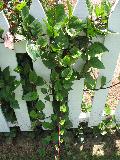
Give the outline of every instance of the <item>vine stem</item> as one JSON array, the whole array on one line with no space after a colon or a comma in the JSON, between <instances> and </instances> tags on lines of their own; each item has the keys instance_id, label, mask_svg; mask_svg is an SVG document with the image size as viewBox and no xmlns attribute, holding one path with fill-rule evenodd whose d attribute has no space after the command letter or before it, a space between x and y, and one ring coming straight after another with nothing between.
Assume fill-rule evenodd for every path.
<instances>
[{"instance_id":1,"label":"vine stem","mask_svg":"<svg viewBox=\"0 0 120 160\"><path fill-rule=\"evenodd\" d=\"M60 133L61 127L60 129L60 125L59 123L58 130L58 160L60 160L60 144L61 146L60 141L61 137Z\"/></svg>"}]
</instances>

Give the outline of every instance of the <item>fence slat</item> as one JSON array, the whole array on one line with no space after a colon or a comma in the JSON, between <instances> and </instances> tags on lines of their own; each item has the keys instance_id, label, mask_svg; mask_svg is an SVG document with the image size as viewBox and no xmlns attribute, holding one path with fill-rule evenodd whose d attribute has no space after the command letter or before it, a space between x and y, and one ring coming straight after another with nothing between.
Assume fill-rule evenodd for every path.
<instances>
[{"instance_id":1,"label":"fence slat","mask_svg":"<svg viewBox=\"0 0 120 160\"><path fill-rule=\"evenodd\" d=\"M43 63L41 59L42 58L38 58L34 63L33 61L33 67L37 74L38 75L42 77L48 84L49 86L51 70L48 69ZM45 12L42 6L42 5L39 0L33 0L30 8L30 13L34 18L38 19L39 22L43 23L43 19L47 20L45 19L47 19L46 16ZM51 96L51 101L49 102L44 100L46 99L44 99L45 97L44 93L43 95L41 91L41 87L37 87L37 91L39 95L40 100L42 100L45 104L45 109L43 111L46 117L50 117L53 112L52 103L52 98ZM50 121L50 118L48 118L44 121Z\"/></svg>"},{"instance_id":2,"label":"fence slat","mask_svg":"<svg viewBox=\"0 0 120 160\"><path fill-rule=\"evenodd\" d=\"M27 131L31 130L31 124L27 108L26 102L22 100L23 90L22 92L22 87L21 85L13 92L15 92L15 96L16 100L18 100L19 105L20 109L14 109L15 113L18 123L19 126L22 131ZM0 67L3 69L7 67L8 66L10 67L10 71L11 75L16 76L17 80L20 80L20 75L17 73L13 71L16 68L17 64L16 56L15 52L4 47L4 44L0 44Z\"/></svg>"},{"instance_id":3,"label":"fence slat","mask_svg":"<svg viewBox=\"0 0 120 160\"><path fill-rule=\"evenodd\" d=\"M10 27L8 21L3 12L2 10L0 13L0 28L4 29L3 38L6 33L7 32L8 32Z\"/></svg>"},{"instance_id":4,"label":"fence slat","mask_svg":"<svg viewBox=\"0 0 120 160\"><path fill-rule=\"evenodd\" d=\"M120 29L118 30L117 28L119 28L120 10L120 1L119 1L114 9L114 10L111 14L109 20L109 26L108 26L111 30L115 32L119 32L119 33L116 34L116 33L111 34L111 33L106 36L104 44L108 48L109 52L104 55L102 59L103 64L105 65L105 69L100 71L100 74L97 83L97 87L99 88L100 86L101 76L105 76L107 80L107 84L103 87L109 87L111 84L112 76L113 76L117 61L118 57L119 57L120 49ZM106 90L100 90L95 92L95 95L93 103L92 110L90 116L89 122L89 126L94 126L98 125L101 121L102 119L102 115L105 105L109 89L104 89ZM116 24L116 27L115 26Z\"/></svg>"},{"instance_id":5,"label":"fence slat","mask_svg":"<svg viewBox=\"0 0 120 160\"><path fill-rule=\"evenodd\" d=\"M84 79L80 79L82 80L75 81L72 87L73 90L70 91L68 97L69 114L70 119L73 125L73 128L77 128L81 119L81 108L83 92L84 84ZM78 17L79 18L83 20L87 19L86 18L89 14L86 2L85 0L77 0L77 2L73 12L73 15ZM79 72L81 71L82 67L85 63L86 62L82 60L84 59L79 58L79 60L73 65L73 69ZM83 33L81 33L81 36L85 34Z\"/></svg>"},{"instance_id":6,"label":"fence slat","mask_svg":"<svg viewBox=\"0 0 120 160\"><path fill-rule=\"evenodd\" d=\"M86 19L86 16L87 18L89 14L86 2L86 0L77 0L77 2L73 12L73 15L76 16L81 19Z\"/></svg>"},{"instance_id":7,"label":"fence slat","mask_svg":"<svg viewBox=\"0 0 120 160\"><path fill-rule=\"evenodd\" d=\"M38 58L34 63L33 61L33 67L37 74L37 75L41 76L45 81L46 79L47 84L50 85L50 78L51 70L46 67L43 63L41 59L42 58ZM39 95L40 100L42 100L45 105L45 109L43 111L45 115L45 117L50 117L51 115L52 113L53 115L52 100L52 96L50 96L51 101L49 102L50 101L45 101L45 96L41 91L41 87L37 87L37 91ZM48 119L45 119L45 121L50 121L50 118L46 118Z\"/></svg>"},{"instance_id":8,"label":"fence slat","mask_svg":"<svg viewBox=\"0 0 120 160\"><path fill-rule=\"evenodd\" d=\"M72 87L72 89L69 93L68 98L69 114L69 117L73 125L73 128L77 128L79 124L80 119L81 107L83 94L84 84L84 79L80 79L82 80L78 80L74 81L74 83Z\"/></svg>"},{"instance_id":9,"label":"fence slat","mask_svg":"<svg viewBox=\"0 0 120 160\"><path fill-rule=\"evenodd\" d=\"M115 117L118 124L120 124L120 100L119 103L116 109L115 113Z\"/></svg>"},{"instance_id":10,"label":"fence slat","mask_svg":"<svg viewBox=\"0 0 120 160\"><path fill-rule=\"evenodd\" d=\"M1 107L0 110L0 132L10 132L10 130L7 122L2 112Z\"/></svg>"},{"instance_id":11,"label":"fence slat","mask_svg":"<svg viewBox=\"0 0 120 160\"><path fill-rule=\"evenodd\" d=\"M108 24L109 28L111 31L120 33L120 19L119 21L120 17L120 0L116 0L115 6L112 8L114 9L112 13L111 11L111 14L109 18Z\"/></svg>"},{"instance_id":12,"label":"fence slat","mask_svg":"<svg viewBox=\"0 0 120 160\"><path fill-rule=\"evenodd\" d=\"M113 76L117 61L118 57L119 57L120 45L120 35L114 34L109 34L105 39L105 46L108 48L109 52L110 53L105 53L102 59L102 61L105 67L105 69L100 71L100 74L97 83L97 88L100 88L101 84L101 77L104 76L105 76L107 81L105 86L103 87L105 88L110 86L111 85L111 81ZM95 92L95 95L93 103L92 110L90 115L89 126L95 126L99 124L101 120L102 115L106 101L109 89L108 88L106 89L102 89Z\"/></svg>"},{"instance_id":13,"label":"fence slat","mask_svg":"<svg viewBox=\"0 0 120 160\"><path fill-rule=\"evenodd\" d=\"M40 2L39 0L32 0L32 3L30 7L30 14L36 19L40 22L42 23L44 18L46 21L46 15L41 3Z\"/></svg>"}]
</instances>

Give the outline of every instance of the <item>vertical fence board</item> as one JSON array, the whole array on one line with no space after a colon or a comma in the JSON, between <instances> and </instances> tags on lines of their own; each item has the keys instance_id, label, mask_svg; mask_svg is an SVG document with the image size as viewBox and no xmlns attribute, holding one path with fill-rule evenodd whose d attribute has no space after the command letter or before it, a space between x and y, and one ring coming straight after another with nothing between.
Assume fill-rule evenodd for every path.
<instances>
[{"instance_id":1,"label":"vertical fence board","mask_svg":"<svg viewBox=\"0 0 120 160\"><path fill-rule=\"evenodd\" d=\"M33 67L37 74L38 75L42 77L48 84L49 86L50 84L50 78L51 70L48 69L43 63L41 59L42 58L38 58L34 63L33 61ZM36 20L37 18L39 22L43 23L43 19L47 20L46 19L46 15L41 3L40 2L39 0L33 0L30 8L30 13ZM50 117L53 112L52 103L52 98L51 96L51 101L49 102L44 100L45 96L41 91L41 87L37 87L37 91L39 95L40 100L42 100L45 104L45 109L43 111L46 117ZM49 118L48 118L44 121L48 121L51 119Z\"/></svg>"},{"instance_id":2,"label":"vertical fence board","mask_svg":"<svg viewBox=\"0 0 120 160\"><path fill-rule=\"evenodd\" d=\"M118 124L120 124L120 100L119 103L116 109L115 113L115 117Z\"/></svg>"},{"instance_id":3,"label":"vertical fence board","mask_svg":"<svg viewBox=\"0 0 120 160\"><path fill-rule=\"evenodd\" d=\"M120 51L120 30L119 24L120 12L120 0L114 9L114 10L111 14L109 18L109 25L108 25L111 30L115 32L119 32L119 33L116 34L116 33L111 34L111 33L106 36L104 44L108 48L109 52L104 55L102 59L103 64L105 65L105 69L100 71L100 74L97 82L97 86L99 89L101 81L100 80L101 76L105 76L107 80L107 82L105 86L103 87L109 87L111 84L112 77L114 73L115 68ZM101 121L102 119L102 115L105 105L109 89L104 89L106 90L100 90L95 92L95 95L93 103L92 110L90 116L89 122L89 126L94 126L98 125ZM115 26L116 24L116 28Z\"/></svg>"},{"instance_id":4,"label":"vertical fence board","mask_svg":"<svg viewBox=\"0 0 120 160\"><path fill-rule=\"evenodd\" d=\"M76 81L75 81L73 86L73 90L69 92L68 100L69 112L69 116L71 121L73 125L73 128L77 128L79 124L81 117L81 108L83 92L84 84L84 79ZM86 2L85 0L77 0L77 2L74 9L73 14L75 16L76 16L81 19L84 20L85 20L87 16L88 17L89 14ZM79 58L79 60L73 65L73 69L74 69L79 72L80 72L82 68L85 63L86 62L82 60L84 59ZM81 36L85 34L83 33L81 33Z\"/></svg>"},{"instance_id":5,"label":"vertical fence board","mask_svg":"<svg viewBox=\"0 0 120 160\"><path fill-rule=\"evenodd\" d=\"M84 19L89 16L88 8L87 7L86 0L77 0L77 2L73 12L73 15L76 16L81 19Z\"/></svg>"},{"instance_id":6,"label":"vertical fence board","mask_svg":"<svg viewBox=\"0 0 120 160\"><path fill-rule=\"evenodd\" d=\"M2 112L1 107L0 110L0 132L10 132L10 130L7 122Z\"/></svg>"},{"instance_id":7,"label":"vertical fence board","mask_svg":"<svg viewBox=\"0 0 120 160\"><path fill-rule=\"evenodd\" d=\"M8 32L10 27L6 17L5 16L2 10L0 13L0 28L4 29L3 37L6 33L7 32Z\"/></svg>"},{"instance_id":8,"label":"vertical fence board","mask_svg":"<svg viewBox=\"0 0 120 160\"><path fill-rule=\"evenodd\" d=\"M40 22L42 23L44 18L45 19L46 19L46 15L41 3L40 2L39 0L32 0L32 3L30 7L30 14Z\"/></svg>"},{"instance_id":9,"label":"vertical fence board","mask_svg":"<svg viewBox=\"0 0 120 160\"><path fill-rule=\"evenodd\" d=\"M15 92L15 96L16 100L18 100L19 105L20 109L14 109L18 123L19 127L20 127L21 131L27 131L31 130L31 124L27 108L26 102L23 99L22 101L23 90L22 92L22 87L21 85L13 92ZM8 66L10 67L10 71L11 75L16 76L17 79L20 80L20 75L17 73L13 71L16 68L17 64L16 56L15 52L4 47L4 44L0 44L0 67L3 69L7 67Z\"/></svg>"},{"instance_id":10,"label":"vertical fence board","mask_svg":"<svg viewBox=\"0 0 120 160\"><path fill-rule=\"evenodd\" d=\"M10 132L10 130L8 126L8 124L2 112L2 110L0 107L0 132ZM9 29L9 24L2 10L0 13L0 28L4 29L4 32L3 37L5 34ZM1 56L0 58L1 60Z\"/></svg>"},{"instance_id":11,"label":"vertical fence board","mask_svg":"<svg viewBox=\"0 0 120 160\"><path fill-rule=\"evenodd\" d=\"M120 0L116 0L116 2L113 8L113 12L112 10L108 23L109 28L111 31L120 33L120 19L119 21L120 17Z\"/></svg>"},{"instance_id":12,"label":"vertical fence board","mask_svg":"<svg viewBox=\"0 0 120 160\"><path fill-rule=\"evenodd\" d=\"M72 87L72 89L69 93L68 98L69 114L69 117L73 125L73 128L77 128L79 124L81 109L82 99L83 95L84 83L84 79L80 79L82 80L78 80L74 81L74 83Z\"/></svg>"},{"instance_id":13,"label":"vertical fence board","mask_svg":"<svg viewBox=\"0 0 120 160\"><path fill-rule=\"evenodd\" d=\"M47 83L47 85L51 85L50 84L50 78L51 70L46 67L43 63L41 59L42 58L38 58L34 63L33 61L33 67L35 71L37 74L38 75L42 77ZM45 121L49 121L51 119L49 118L48 117L50 117L53 112L52 103L52 96L50 96L50 100L51 99L49 103L49 101L45 101L45 95L41 92L41 87L37 87L37 91L39 95L40 100L41 100L43 101L45 105L45 109L43 111L45 115L45 117L47 117L47 119L45 119ZM46 87L47 89L48 87L46 85ZM45 86L42 87L42 88L45 87Z\"/></svg>"},{"instance_id":14,"label":"vertical fence board","mask_svg":"<svg viewBox=\"0 0 120 160\"><path fill-rule=\"evenodd\" d=\"M105 88L110 86L111 85L111 81L114 73L115 68L119 54L120 50L120 35L114 34L110 34L106 37L105 42L105 46L108 48L109 52L104 55L102 59L103 64L105 65L105 69L100 71L100 74L97 83L97 88L100 88L101 84L101 80L100 80L102 76L105 76L107 81L106 80L106 85L103 87ZM108 88L106 89L102 89L95 92L95 95L93 103L92 110L90 115L89 126L95 126L99 124L102 118L102 115L106 101L109 89Z\"/></svg>"}]
</instances>

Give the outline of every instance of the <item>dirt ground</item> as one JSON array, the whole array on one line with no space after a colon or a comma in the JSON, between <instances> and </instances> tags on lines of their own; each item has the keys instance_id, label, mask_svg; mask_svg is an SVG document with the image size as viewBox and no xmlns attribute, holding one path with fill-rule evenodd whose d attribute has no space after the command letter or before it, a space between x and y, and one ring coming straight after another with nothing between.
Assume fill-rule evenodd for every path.
<instances>
[{"instance_id":1,"label":"dirt ground","mask_svg":"<svg viewBox=\"0 0 120 160\"><path fill-rule=\"evenodd\" d=\"M69 137L68 142L69 140L69 145L66 149L63 145L62 147L61 160L120 160L120 134L116 133L112 135L101 136L97 136L89 135L91 134L85 136L84 143L81 143L79 138L78 137L76 138L74 134L71 132L70 134L69 132ZM39 149L41 146L41 137L47 133L34 134L32 133L22 133L20 134L18 133L17 137L12 139L8 138L3 138L2 134L0 137L0 160L54 160L54 152L51 146L47 146L47 153L45 157L46 158L40 158L39 155Z\"/></svg>"}]
</instances>

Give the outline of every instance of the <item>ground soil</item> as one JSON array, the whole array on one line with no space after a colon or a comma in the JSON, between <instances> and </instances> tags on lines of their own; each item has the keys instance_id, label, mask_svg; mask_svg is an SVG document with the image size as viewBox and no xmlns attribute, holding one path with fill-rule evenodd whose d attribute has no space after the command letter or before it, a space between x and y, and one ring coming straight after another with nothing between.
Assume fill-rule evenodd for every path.
<instances>
[{"instance_id":1,"label":"ground soil","mask_svg":"<svg viewBox=\"0 0 120 160\"><path fill-rule=\"evenodd\" d=\"M81 143L80 138L75 136L76 135L72 133L74 132L69 132L68 139L67 137L66 147L63 145L62 147L61 160L96 160L100 158L102 159L100 160L120 160L120 135L119 133L109 134L105 136L97 135L99 136L94 136L91 134L89 134L84 137L84 143ZM44 158L40 158L39 153L39 148L41 147L41 143L42 137L49 133L46 132L46 131L42 133L35 133L37 134L31 133L17 133L17 137L13 138L5 138L2 134L0 137L0 160L54 160L54 151L50 144L47 148L47 153L45 157ZM113 157L113 159L110 158Z\"/></svg>"}]
</instances>

